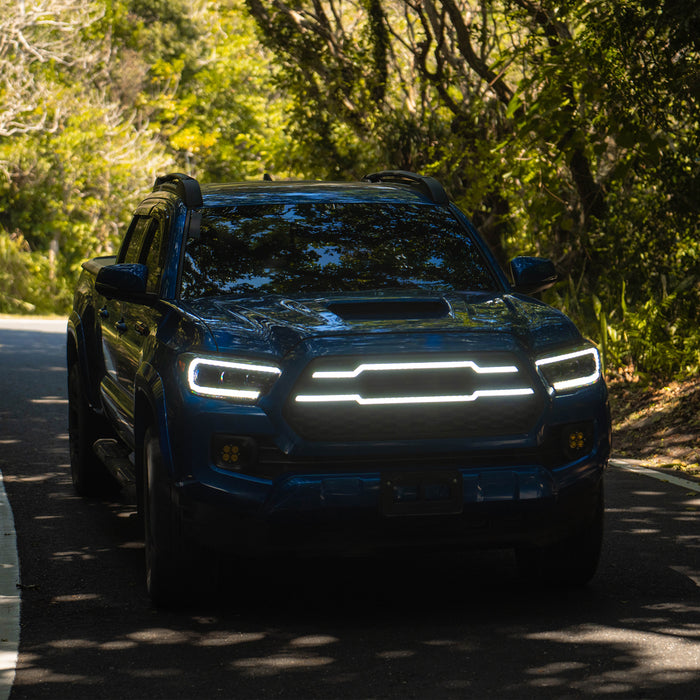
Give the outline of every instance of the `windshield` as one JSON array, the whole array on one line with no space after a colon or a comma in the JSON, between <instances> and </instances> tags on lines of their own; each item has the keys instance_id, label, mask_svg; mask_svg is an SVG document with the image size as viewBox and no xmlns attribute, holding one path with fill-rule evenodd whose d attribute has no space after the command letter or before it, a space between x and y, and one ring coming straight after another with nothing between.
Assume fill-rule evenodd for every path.
<instances>
[{"instance_id":1,"label":"windshield","mask_svg":"<svg viewBox=\"0 0 700 700\"><path fill-rule=\"evenodd\" d=\"M432 292L456 290L494 290L498 286L488 264L469 235L447 210L430 206L380 203L297 203L293 204L251 205L202 209L200 235L186 242L180 295L185 298L219 295L280 294L285 295L391 289L421 289Z\"/></svg>"}]
</instances>

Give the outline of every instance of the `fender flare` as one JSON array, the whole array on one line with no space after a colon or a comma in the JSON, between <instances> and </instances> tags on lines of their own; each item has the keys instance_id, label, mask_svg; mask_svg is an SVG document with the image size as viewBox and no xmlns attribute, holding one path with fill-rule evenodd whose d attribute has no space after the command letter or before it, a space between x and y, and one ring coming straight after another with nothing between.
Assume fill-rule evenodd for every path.
<instances>
[{"instance_id":1,"label":"fender flare","mask_svg":"<svg viewBox=\"0 0 700 700\"><path fill-rule=\"evenodd\" d=\"M102 410L98 384L92 375L90 369L88 342L85 332L85 323L74 309L69 316L67 323L66 338L66 365L68 372L74 363L78 364L81 380L86 390L86 397L92 410L101 414Z\"/></svg>"}]
</instances>

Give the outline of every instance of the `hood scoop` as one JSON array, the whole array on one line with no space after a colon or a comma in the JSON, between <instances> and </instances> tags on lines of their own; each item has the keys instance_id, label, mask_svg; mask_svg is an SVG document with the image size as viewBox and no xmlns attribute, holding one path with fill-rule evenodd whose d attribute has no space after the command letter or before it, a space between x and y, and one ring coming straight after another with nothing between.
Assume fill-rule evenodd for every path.
<instances>
[{"instance_id":1,"label":"hood scoop","mask_svg":"<svg viewBox=\"0 0 700 700\"><path fill-rule=\"evenodd\" d=\"M443 298L412 298L403 299L391 299L335 301L327 304L326 308L341 319L349 321L395 320L417 320L446 318L451 315L451 308L448 302Z\"/></svg>"}]
</instances>

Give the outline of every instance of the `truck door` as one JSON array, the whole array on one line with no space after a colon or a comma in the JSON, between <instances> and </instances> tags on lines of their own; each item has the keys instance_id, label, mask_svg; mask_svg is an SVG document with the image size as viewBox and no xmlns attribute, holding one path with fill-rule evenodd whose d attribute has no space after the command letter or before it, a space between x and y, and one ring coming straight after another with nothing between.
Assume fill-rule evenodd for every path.
<instances>
[{"instance_id":1,"label":"truck door","mask_svg":"<svg viewBox=\"0 0 700 700\"><path fill-rule=\"evenodd\" d=\"M103 391L103 398L108 409L113 415L122 436L129 444L133 444L133 430L135 387L135 377L141 363L144 344L159 323L159 312L156 306L107 299L101 311L103 347L107 375ZM125 242L124 250L120 252L118 262L145 264L149 269L147 291L159 295L165 253L169 219L162 211L160 215L154 212L145 215L137 216L130 230L131 234Z\"/></svg>"}]
</instances>

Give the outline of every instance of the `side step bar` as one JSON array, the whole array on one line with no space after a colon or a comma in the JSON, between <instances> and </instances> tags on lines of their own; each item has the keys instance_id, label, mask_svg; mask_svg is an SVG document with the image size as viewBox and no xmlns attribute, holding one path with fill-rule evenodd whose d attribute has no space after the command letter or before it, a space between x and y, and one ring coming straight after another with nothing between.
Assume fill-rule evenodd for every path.
<instances>
[{"instance_id":1,"label":"side step bar","mask_svg":"<svg viewBox=\"0 0 700 700\"><path fill-rule=\"evenodd\" d=\"M96 455L122 487L135 483L135 468L132 457L133 453L128 450L123 444L114 439L100 439L94 443L93 450Z\"/></svg>"}]
</instances>

